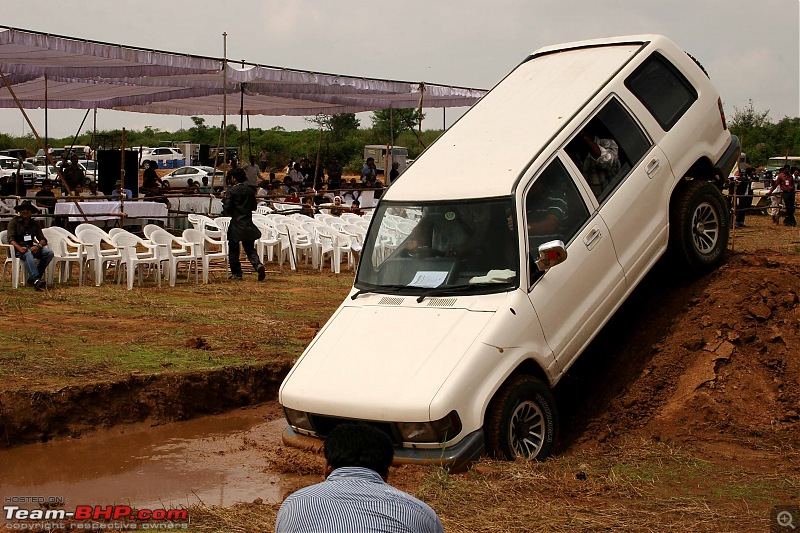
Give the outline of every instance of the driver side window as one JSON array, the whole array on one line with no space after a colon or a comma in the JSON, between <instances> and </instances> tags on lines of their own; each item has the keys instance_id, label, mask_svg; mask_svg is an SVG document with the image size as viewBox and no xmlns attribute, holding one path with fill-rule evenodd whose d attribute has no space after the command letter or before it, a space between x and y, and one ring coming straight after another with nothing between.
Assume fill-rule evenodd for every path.
<instances>
[{"instance_id":1,"label":"driver side window","mask_svg":"<svg viewBox=\"0 0 800 533\"><path fill-rule=\"evenodd\" d=\"M555 158L536 180L528 192L525 199L526 223L531 257L538 258L538 246L550 241L559 240L567 245L588 220L590 213L573 180L560 159ZM533 267L532 275L539 272Z\"/></svg>"}]
</instances>

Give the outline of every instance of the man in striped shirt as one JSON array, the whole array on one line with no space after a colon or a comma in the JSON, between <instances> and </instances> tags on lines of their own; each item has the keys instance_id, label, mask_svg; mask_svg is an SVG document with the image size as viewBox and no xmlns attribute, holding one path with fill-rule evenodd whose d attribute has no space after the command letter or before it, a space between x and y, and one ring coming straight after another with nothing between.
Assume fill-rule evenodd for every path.
<instances>
[{"instance_id":1,"label":"man in striped shirt","mask_svg":"<svg viewBox=\"0 0 800 533\"><path fill-rule=\"evenodd\" d=\"M349 532L358 533L443 533L443 527L435 512L425 503L387 484L388 473L394 454L391 442L386 434L366 424L343 424L334 429L326 439L324 451L326 460L325 481L300 490L286 498L278 511L275 533Z\"/></svg>"}]
</instances>

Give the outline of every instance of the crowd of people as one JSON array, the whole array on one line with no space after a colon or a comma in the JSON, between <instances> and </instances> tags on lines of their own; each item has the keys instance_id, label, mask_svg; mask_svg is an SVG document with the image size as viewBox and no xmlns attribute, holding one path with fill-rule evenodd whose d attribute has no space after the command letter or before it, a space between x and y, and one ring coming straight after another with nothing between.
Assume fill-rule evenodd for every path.
<instances>
[{"instance_id":1,"label":"crowd of people","mask_svg":"<svg viewBox=\"0 0 800 533\"><path fill-rule=\"evenodd\" d=\"M752 211L753 199L753 183L763 183L763 188L768 190L766 195L769 199L770 204L767 209L772 218L773 224L779 224L782 215L784 226L796 227L795 208L796 196L800 183L800 169L786 165L776 173L766 170L757 176L755 167L745 165L740 169L739 174L728 178L728 197L732 203L735 197L735 221L736 227L746 227L745 223L747 214Z\"/></svg>"}]
</instances>

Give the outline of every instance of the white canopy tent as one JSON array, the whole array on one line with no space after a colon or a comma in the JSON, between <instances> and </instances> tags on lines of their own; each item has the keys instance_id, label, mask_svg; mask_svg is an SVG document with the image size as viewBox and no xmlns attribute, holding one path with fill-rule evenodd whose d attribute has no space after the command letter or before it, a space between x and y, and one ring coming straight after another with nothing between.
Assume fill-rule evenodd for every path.
<instances>
[{"instance_id":1,"label":"white canopy tent","mask_svg":"<svg viewBox=\"0 0 800 533\"><path fill-rule=\"evenodd\" d=\"M471 106L484 94L484 90L426 83L363 78L311 72L238 61L233 63L224 59L165 52L66 37L0 26L0 68L24 109L108 109L158 114L195 115L230 115L230 102L226 111L226 95L237 98L232 107L246 115L307 116L322 114L351 113L391 108L438 108ZM0 84L0 108L15 108L17 104L5 84Z\"/></svg>"}]
</instances>

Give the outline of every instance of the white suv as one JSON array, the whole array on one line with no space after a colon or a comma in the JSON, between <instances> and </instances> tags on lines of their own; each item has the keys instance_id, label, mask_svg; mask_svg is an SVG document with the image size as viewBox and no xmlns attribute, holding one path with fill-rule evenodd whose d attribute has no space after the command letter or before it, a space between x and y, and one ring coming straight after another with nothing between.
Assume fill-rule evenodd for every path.
<instances>
[{"instance_id":1,"label":"white suv","mask_svg":"<svg viewBox=\"0 0 800 533\"><path fill-rule=\"evenodd\" d=\"M143 151L141 158L141 167L146 168L152 162L156 162L159 168L176 168L186 165L186 159L182 152L177 148L163 147L159 147Z\"/></svg>"},{"instance_id":2,"label":"white suv","mask_svg":"<svg viewBox=\"0 0 800 533\"><path fill-rule=\"evenodd\" d=\"M739 156L739 140L727 130L720 99L700 64L663 36L645 35L573 43L541 49L526 59L444 134L384 193L365 240L354 288L299 359L282 384L279 397L289 423L283 441L295 445L315 444L340 422L358 420L381 427L395 442L397 462L435 462L461 468L485 452L500 458L544 458L550 453L558 434L558 416L551 390L662 254L671 251L683 270L703 274L720 264L727 244L729 216L719 188Z\"/></svg>"}]
</instances>

